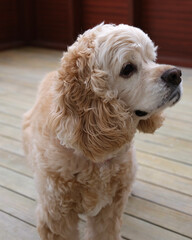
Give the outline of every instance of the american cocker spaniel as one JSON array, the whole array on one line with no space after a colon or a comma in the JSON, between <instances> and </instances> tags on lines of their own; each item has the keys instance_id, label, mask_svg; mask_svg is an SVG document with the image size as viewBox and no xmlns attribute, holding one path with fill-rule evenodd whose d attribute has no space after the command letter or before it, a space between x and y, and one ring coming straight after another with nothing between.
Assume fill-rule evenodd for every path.
<instances>
[{"instance_id":1,"label":"american cocker spaniel","mask_svg":"<svg viewBox=\"0 0 192 240\"><path fill-rule=\"evenodd\" d=\"M36 102L31 110L24 115L23 128L23 138L25 153L33 168L38 197L37 210L38 230L42 240L79 240L78 228L79 214L84 214L87 218L84 237L85 240L120 240L121 216L135 177L136 169L136 162L133 144L132 140L137 129L142 132L152 133L161 126L163 121L162 112L165 108L174 105L180 98L182 89L181 84L181 71L174 66L158 64L156 62L156 48L148 36L140 29L126 25L101 24L80 35L75 43L64 53L60 67L57 71L48 74L40 85Z\"/></svg>"}]
</instances>

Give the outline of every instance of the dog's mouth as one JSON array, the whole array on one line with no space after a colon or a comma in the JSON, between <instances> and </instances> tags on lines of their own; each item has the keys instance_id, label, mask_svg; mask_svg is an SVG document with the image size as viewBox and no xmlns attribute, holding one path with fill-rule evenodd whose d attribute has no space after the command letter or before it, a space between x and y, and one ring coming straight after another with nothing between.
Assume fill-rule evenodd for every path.
<instances>
[{"instance_id":1,"label":"dog's mouth","mask_svg":"<svg viewBox=\"0 0 192 240\"><path fill-rule=\"evenodd\" d=\"M154 110L150 111L136 110L134 111L135 115L141 118L143 117L145 118L152 113L162 110L167 107L170 107L174 105L180 100L182 92L180 87L177 87L177 88L164 98L161 102L155 109L155 112Z\"/></svg>"},{"instance_id":2,"label":"dog's mouth","mask_svg":"<svg viewBox=\"0 0 192 240\"><path fill-rule=\"evenodd\" d=\"M173 99L172 106L174 105L180 100L181 96L181 91L179 90L175 92L174 91L174 95L173 93L171 97L169 100L170 103Z\"/></svg>"},{"instance_id":3,"label":"dog's mouth","mask_svg":"<svg viewBox=\"0 0 192 240\"><path fill-rule=\"evenodd\" d=\"M141 117L143 117L147 115L149 113L144 111L138 110L135 111L136 116Z\"/></svg>"},{"instance_id":4,"label":"dog's mouth","mask_svg":"<svg viewBox=\"0 0 192 240\"><path fill-rule=\"evenodd\" d=\"M170 107L174 105L180 100L181 96L181 90L179 86L178 88L177 88L173 91L165 98L163 99L160 105L158 105L157 109L161 108L165 106L166 107Z\"/></svg>"}]
</instances>

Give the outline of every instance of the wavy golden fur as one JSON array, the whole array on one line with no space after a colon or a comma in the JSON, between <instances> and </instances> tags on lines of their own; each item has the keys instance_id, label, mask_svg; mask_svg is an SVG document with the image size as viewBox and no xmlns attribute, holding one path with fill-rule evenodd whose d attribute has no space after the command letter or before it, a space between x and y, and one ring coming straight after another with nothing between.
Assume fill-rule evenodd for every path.
<instances>
[{"instance_id":1,"label":"wavy golden fur","mask_svg":"<svg viewBox=\"0 0 192 240\"><path fill-rule=\"evenodd\" d=\"M142 81L143 86L151 85L155 92L158 88L156 78L161 76L162 72L172 67L165 65L158 65L153 62L156 55L154 46L148 36L138 29L125 25L114 26L102 24L82 34L73 45L65 52L61 62L60 69L47 75L40 85L36 102L33 108L25 114L23 124L23 139L25 152L28 159L33 166L38 196L37 216L39 233L42 240L79 240L78 223L80 214L84 214L88 217L84 239L89 240L120 240L121 216L135 176L136 164L132 140L136 130L152 133L162 124L161 109L156 109L156 98L152 95L151 104L147 105L151 111L145 118L136 116L134 110L142 106L138 95L133 88L137 80L131 80L120 79L119 73L124 63L130 61L128 57L133 53L144 55L153 68L154 76L150 75L151 83ZM145 68L145 76L149 71L149 65Z\"/></svg>"},{"instance_id":2,"label":"wavy golden fur","mask_svg":"<svg viewBox=\"0 0 192 240\"><path fill-rule=\"evenodd\" d=\"M108 77L106 73L95 66L91 66L91 58L94 58L93 41L95 37L93 33L86 37L80 37L77 42L78 43L67 51L64 55L61 66L58 72L58 80L55 86L55 105L53 105L52 119L50 119L53 128L58 130L61 135L66 135L68 130L70 131L69 136L71 133L71 128L67 125L62 133L62 128L69 123L66 119L71 119L68 121L74 121L72 139L68 138L67 140L70 145L82 151L85 155L88 158L98 162L102 160L105 155L119 148L132 139L134 132L133 123L131 123L131 117L129 112L124 103L112 96L107 98L105 95L108 88Z\"/></svg>"}]
</instances>

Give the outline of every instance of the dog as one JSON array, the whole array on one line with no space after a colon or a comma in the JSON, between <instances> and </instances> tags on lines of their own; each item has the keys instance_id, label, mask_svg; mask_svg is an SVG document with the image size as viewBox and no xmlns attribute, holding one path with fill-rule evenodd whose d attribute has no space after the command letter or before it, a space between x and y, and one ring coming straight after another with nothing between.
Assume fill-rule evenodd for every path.
<instances>
[{"instance_id":1,"label":"dog","mask_svg":"<svg viewBox=\"0 0 192 240\"><path fill-rule=\"evenodd\" d=\"M133 139L136 130L146 133L152 133L162 125L164 119L162 112L167 107L173 106L181 98L182 88L181 71L172 65L156 64L157 48L148 36L140 29L126 25L101 24L80 35L75 43L69 47L62 57L60 67L57 71L48 74L40 84L36 101L32 109L24 115L23 126L23 140L25 153L34 170L34 177L38 194L37 205L37 226L39 234L42 240L79 240L78 223L80 214L85 214L86 220L84 239L89 240L120 240L121 218L128 197L131 191L137 168Z\"/></svg>"}]
</instances>

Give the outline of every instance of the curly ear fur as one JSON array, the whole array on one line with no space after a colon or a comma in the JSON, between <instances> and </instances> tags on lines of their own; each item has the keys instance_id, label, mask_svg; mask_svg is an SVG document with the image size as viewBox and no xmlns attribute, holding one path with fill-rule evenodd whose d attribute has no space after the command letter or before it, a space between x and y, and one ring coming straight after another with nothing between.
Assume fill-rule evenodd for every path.
<instances>
[{"instance_id":1,"label":"curly ear fur","mask_svg":"<svg viewBox=\"0 0 192 240\"><path fill-rule=\"evenodd\" d=\"M156 129L157 129L161 127L164 120L164 118L161 113L157 113L153 115L148 119L146 120L140 120L138 125L137 128L140 132L149 133L154 133Z\"/></svg>"},{"instance_id":2,"label":"curly ear fur","mask_svg":"<svg viewBox=\"0 0 192 240\"><path fill-rule=\"evenodd\" d=\"M115 151L121 147L127 142L131 140L135 132L135 128L129 112L125 107L123 103L114 96L113 92L108 89L107 82L107 74L93 66L94 60L92 61L94 57L94 34L89 34L89 36L80 37L76 43L70 47L63 57L58 79L54 87L55 95L51 119L49 122L56 132L61 144L80 150L87 157L95 161L101 161L106 155Z\"/></svg>"}]
</instances>

